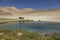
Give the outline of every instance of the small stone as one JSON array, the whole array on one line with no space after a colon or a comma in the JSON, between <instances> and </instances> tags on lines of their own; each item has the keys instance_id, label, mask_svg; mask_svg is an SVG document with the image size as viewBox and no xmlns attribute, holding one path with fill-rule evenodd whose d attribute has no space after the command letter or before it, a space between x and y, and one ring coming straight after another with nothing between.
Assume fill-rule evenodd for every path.
<instances>
[{"instance_id":1,"label":"small stone","mask_svg":"<svg viewBox=\"0 0 60 40\"><path fill-rule=\"evenodd\" d=\"M3 35L3 32L1 32L0 35Z\"/></svg>"},{"instance_id":2,"label":"small stone","mask_svg":"<svg viewBox=\"0 0 60 40\"><path fill-rule=\"evenodd\" d=\"M20 32L16 34L18 35L16 36L22 36L24 34Z\"/></svg>"}]
</instances>

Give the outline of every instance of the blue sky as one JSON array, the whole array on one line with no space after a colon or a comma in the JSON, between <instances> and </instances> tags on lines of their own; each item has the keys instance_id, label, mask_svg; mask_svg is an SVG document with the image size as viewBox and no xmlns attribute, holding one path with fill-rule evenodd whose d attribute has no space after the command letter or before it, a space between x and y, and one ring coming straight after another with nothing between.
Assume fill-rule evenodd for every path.
<instances>
[{"instance_id":1,"label":"blue sky","mask_svg":"<svg viewBox=\"0 0 60 40\"><path fill-rule=\"evenodd\" d=\"M27 8L40 9L49 9L56 8L60 8L60 0L0 0L0 6L14 6L18 8Z\"/></svg>"}]
</instances>

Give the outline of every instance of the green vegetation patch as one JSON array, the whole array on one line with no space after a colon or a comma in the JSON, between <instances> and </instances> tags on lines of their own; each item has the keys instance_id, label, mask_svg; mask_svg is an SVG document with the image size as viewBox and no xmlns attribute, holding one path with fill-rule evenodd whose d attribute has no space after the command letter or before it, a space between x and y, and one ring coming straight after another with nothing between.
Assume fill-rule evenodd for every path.
<instances>
[{"instance_id":1,"label":"green vegetation patch","mask_svg":"<svg viewBox=\"0 0 60 40\"><path fill-rule=\"evenodd\" d=\"M4 23L11 22L33 22L33 20L26 20L14 19L2 18L0 18L0 23Z\"/></svg>"},{"instance_id":2,"label":"green vegetation patch","mask_svg":"<svg viewBox=\"0 0 60 40\"><path fill-rule=\"evenodd\" d=\"M42 34L38 32L27 31L21 30L13 30L15 31L7 30L0 30L0 40L60 40L60 34L55 34L47 36L42 33Z\"/></svg>"}]
</instances>

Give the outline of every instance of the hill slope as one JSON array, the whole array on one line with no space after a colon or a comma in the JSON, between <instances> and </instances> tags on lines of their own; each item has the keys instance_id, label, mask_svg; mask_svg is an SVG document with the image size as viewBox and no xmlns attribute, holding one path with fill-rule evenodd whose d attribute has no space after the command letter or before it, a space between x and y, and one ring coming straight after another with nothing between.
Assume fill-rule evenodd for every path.
<instances>
[{"instance_id":1,"label":"hill slope","mask_svg":"<svg viewBox=\"0 0 60 40\"><path fill-rule=\"evenodd\" d=\"M43 10L35 10L31 8L18 9L14 7L0 7L0 17L4 17L13 18L19 18L17 17L21 16L25 17L25 19L37 20L46 21L55 21L56 23L56 21L60 22L60 9L55 9Z\"/></svg>"}]
</instances>

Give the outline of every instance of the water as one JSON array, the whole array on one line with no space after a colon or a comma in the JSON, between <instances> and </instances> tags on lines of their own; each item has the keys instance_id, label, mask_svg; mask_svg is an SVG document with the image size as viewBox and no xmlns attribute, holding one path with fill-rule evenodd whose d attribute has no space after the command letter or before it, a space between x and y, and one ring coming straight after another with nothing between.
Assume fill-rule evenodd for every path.
<instances>
[{"instance_id":1,"label":"water","mask_svg":"<svg viewBox=\"0 0 60 40\"><path fill-rule=\"evenodd\" d=\"M15 30L19 29L20 30L27 30L31 31L44 32L60 32L60 23L54 22L27 22L23 23L17 22L10 22L12 23L8 23L0 24L0 29L6 29Z\"/></svg>"}]
</instances>

